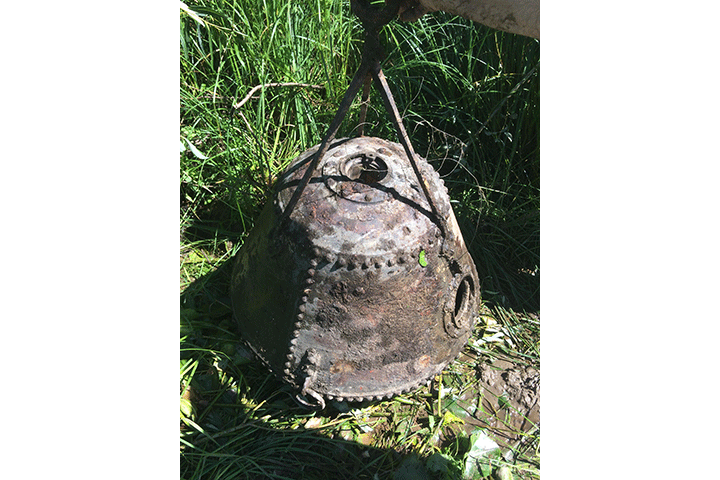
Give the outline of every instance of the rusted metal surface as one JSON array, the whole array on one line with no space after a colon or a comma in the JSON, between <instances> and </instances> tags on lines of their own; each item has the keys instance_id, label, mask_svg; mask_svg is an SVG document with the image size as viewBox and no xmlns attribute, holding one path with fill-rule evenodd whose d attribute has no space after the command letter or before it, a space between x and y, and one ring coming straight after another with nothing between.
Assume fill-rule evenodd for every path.
<instances>
[{"instance_id":1,"label":"rusted metal surface","mask_svg":"<svg viewBox=\"0 0 720 480\"><path fill-rule=\"evenodd\" d=\"M455 219L446 190L436 171L422 158L414 157L431 199L429 203L402 145L371 137L329 141L324 156L316 156L319 145L297 157L278 181L273 201L269 202L236 258L232 278L233 309L244 338L263 361L283 379L298 389L300 401L322 407L327 399L354 401L385 398L420 387L457 357L470 336L480 301L478 276ZM315 173L310 175L304 190L290 213L286 209L308 169L315 166ZM433 203L442 220L443 232L432 212Z\"/></svg>"}]
</instances>

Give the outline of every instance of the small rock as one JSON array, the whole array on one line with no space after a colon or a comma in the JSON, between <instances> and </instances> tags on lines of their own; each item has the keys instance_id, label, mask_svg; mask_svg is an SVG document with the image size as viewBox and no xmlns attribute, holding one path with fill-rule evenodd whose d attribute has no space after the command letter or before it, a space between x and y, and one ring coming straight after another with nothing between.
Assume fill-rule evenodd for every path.
<instances>
[{"instance_id":1,"label":"small rock","mask_svg":"<svg viewBox=\"0 0 720 480\"><path fill-rule=\"evenodd\" d=\"M495 480L513 480L514 477L510 468L506 466L501 466L497 468L493 474Z\"/></svg>"}]
</instances>

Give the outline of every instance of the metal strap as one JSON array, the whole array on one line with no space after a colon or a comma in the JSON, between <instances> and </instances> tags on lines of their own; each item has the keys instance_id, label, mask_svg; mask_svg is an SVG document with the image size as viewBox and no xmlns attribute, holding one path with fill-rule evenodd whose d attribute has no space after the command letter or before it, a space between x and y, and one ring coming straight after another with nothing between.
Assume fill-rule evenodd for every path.
<instances>
[{"instance_id":1,"label":"metal strap","mask_svg":"<svg viewBox=\"0 0 720 480\"><path fill-rule=\"evenodd\" d=\"M286 223L299 199L328 149L360 88L364 83L363 101L367 101L367 93L369 89L369 78L374 78L379 86L379 90L386 109L390 114L392 122L398 134L399 138L432 212L434 222L440 230L443 237L447 235L446 221L440 214L431 195L427 184L423 178L415 159L415 153L410 141L380 65L381 49L378 35L380 28L396 17L399 10L400 0L386 0L386 6L380 10L372 8L367 0L351 0L351 11L359 18L365 29L365 39L361 64L354 76L343 98L326 134L284 210L280 223ZM366 104L361 108L361 125L365 120ZM364 133L364 126L360 126L360 135Z\"/></svg>"}]
</instances>

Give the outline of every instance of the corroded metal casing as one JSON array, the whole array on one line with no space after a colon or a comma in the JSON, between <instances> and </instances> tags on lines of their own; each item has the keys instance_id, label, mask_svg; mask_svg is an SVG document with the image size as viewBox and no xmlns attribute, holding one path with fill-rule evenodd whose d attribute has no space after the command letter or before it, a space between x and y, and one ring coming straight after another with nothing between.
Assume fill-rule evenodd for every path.
<instances>
[{"instance_id":1,"label":"corroded metal casing","mask_svg":"<svg viewBox=\"0 0 720 480\"><path fill-rule=\"evenodd\" d=\"M231 282L233 309L243 336L259 357L283 379L296 387L306 397L355 401L386 398L414 389L429 380L457 357L471 334L480 299L478 276L455 219L443 181L423 158L416 161L442 219L434 218L401 145L376 138L364 137L333 141L286 222L281 221L284 210L319 146L312 148L295 159L279 179L273 200L267 204L236 258ZM445 235L437 224L445 224Z\"/></svg>"}]
</instances>

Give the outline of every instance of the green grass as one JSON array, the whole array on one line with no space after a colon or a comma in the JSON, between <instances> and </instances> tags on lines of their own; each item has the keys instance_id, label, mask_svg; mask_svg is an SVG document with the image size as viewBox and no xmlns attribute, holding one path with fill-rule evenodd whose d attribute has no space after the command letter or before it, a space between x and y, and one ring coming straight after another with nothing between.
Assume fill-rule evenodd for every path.
<instances>
[{"instance_id":1,"label":"green grass","mask_svg":"<svg viewBox=\"0 0 720 480\"><path fill-rule=\"evenodd\" d=\"M419 468L432 478L461 478L475 430L458 396L479 390L478 365L506 356L539 368L539 44L535 40L499 33L465 20L438 13L411 24L394 23L381 32L388 57L383 67L416 152L429 160L445 179L462 230L480 274L485 305L476 331L462 358L425 388L389 401L358 405L333 403L322 413L307 412L294 403L290 389L274 378L243 348L229 310L229 261L241 246L279 173L294 157L320 141L360 60L362 30L345 1L212 0L186 3L202 18L203 24L182 12L180 25L181 141L180 203L181 207L181 472L184 479L281 478L391 478ZM538 427L514 448L516 457L510 464L516 479L539 477L539 431ZM395 133L374 89L365 133L395 140ZM359 104L356 100L338 135L354 135ZM237 108L255 86L274 83L288 85L260 88ZM507 461L494 457L493 469Z\"/></svg>"}]
</instances>

